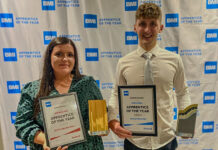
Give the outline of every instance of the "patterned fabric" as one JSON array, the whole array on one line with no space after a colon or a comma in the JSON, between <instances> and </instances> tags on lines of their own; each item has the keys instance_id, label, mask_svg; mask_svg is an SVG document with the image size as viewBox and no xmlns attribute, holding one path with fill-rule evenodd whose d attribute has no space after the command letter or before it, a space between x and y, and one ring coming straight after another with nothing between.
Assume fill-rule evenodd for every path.
<instances>
[{"instance_id":1,"label":"patterned fabric","mask_svg":"<svg viewBox=\"0 0 218 150\"><path fill-rule=\"evenodd\" d=\"M26 86L22 89L20 101L18 105L15 126L16 130L16 136L22 140L22 141L25 145L29 145L31 150L41 150L43 149L41 145L33 143L36 132L39 130L43 130L43 126L42 115L40 112L36 120L32 119L33 117L33 105L34 99L36 96L39 90L40 81L38 80L29 83L25 85ZM102 150L104 149L103 144L101 137L97 136L89 136L88 132L89 128L88 109L88 100L101 99L103 99L99 89L94 79L90 76L86 76L81 79L82 80L77 81L73 79L68 93L73 92L77 92L78 99L83 120L84 124L84 126L87 138L87 141L82 143L70 146L69 146L68 150ZM59 95L58 91L54 88L48 96Z\"/></svg>"}]
</instances>

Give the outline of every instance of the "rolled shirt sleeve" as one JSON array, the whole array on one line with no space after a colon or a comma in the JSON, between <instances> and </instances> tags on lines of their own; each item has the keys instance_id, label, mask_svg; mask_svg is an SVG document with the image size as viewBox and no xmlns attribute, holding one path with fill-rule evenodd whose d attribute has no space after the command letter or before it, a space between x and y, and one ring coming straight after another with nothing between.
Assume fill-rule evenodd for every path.
<instances>
[{"instance_id":1,"label":"rolled shirt sleeve","mask_svg":"<svg viewBox=\"0 0 218 150\"><path fill-rule=\"evenodd\" d=\"M185 108L186 107L191 104L191 101L189 93L187 83L186 85L186 80L185 75L183 63L180 56L178 56L178 66L177 71L174 78L174 85L177 99L177 103L179 110L181 110Z\"/></svg>"},{"instance_id":2,"label":"rolled shirt sleeve","mask_svg":"<svg viewBox=\"0 0 218 150\"><path fill-rule=\"evenodd\" d=\"M117 65L114 84L111 94L111 95L108 106L109 121L114 120L119 120L119 118L117 117L119 113L118 95L118 85L127 85L126 81L122 73L121 65L122 63L121 59L120 59Z\"/></svg>"}]
</instances>

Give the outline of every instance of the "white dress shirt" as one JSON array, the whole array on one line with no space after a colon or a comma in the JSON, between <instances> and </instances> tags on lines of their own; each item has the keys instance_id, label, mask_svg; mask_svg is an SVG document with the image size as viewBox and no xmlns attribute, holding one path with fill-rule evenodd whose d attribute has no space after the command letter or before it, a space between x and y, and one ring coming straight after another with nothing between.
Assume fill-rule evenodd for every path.
<instances>
[{"instance_id":1,"label":"white dress shirt","mask_svg":"<svg viewBox=\"0 0 218 150\"><path fill-rule=\"evenodd\" d=\"M149 51L152 55L151 62L152 74L154 82L156 86L156 92L157 114L158 136L154 137L146 136L133 136L132 138L128 138L128 140L138 147L146 149L157 149L164 146L170 142L175 138L175 134L173 124L173 117L174 113L173 110L174 106L173 95L173 88L175 88L176 95L178 107L178 109L183 109L187 106L191 104L191 102L188 90L185 79L184 67L180 56L176 54L160 48L157 44L151 51ZM144 66L146 61L143 57L143 55L146 51L142 47L138 46L136 50L128 54L119 60L116 71L115 81L108 107L109 111L109 120L118 120L117 115L119 114L118 95L118 85L144 85Z\"/></svg>"}]
</instances>

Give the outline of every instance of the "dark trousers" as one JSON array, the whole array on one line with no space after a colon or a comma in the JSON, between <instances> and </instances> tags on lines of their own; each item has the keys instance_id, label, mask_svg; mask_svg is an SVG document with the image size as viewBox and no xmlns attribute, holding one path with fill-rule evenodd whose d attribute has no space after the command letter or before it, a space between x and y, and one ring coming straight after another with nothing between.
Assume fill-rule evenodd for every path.
<instances>
[{"instance_id":1,"label":"dark trousers","mask_svg":"<svg viewBox=\"0 0 218 150\"><path fill-rule=\"evenodd\" d=\"M164 146L158 149L159 150L176 150L177 146L178 146L176 138L171 141L171 142ZM126 139L124 141L124 150L146 150L148 149L143 149L139 148L130 142Z\"/></svg>"}]
</instances>

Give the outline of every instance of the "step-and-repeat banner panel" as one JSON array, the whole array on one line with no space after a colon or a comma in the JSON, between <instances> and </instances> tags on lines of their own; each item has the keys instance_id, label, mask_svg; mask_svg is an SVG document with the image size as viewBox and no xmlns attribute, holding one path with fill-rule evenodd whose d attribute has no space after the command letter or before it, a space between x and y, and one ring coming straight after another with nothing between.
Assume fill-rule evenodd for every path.
<instances>
[{"instance_id":1,"label":"step-and-repeat banner panel","mask_svg":"<svg viewBox=\"0 0 218 150\"><path fill-rule=\"evenodd\" d=\"M218 120L216 116L218 113L217 105L218 77L217 69L218 53L218 0L184 0L180 1L170 0L103 0L99 1L93 0L40 0L36 1L32 0L15 1L9 0L1 0L0 3L0 75L0 120L2 131L3 141L5 150L25 150L29 149L20 140L16 138L14 124L16 117L16 112L21 90L26 83L40 78L42 66L42 60L46 47L53 38L59 36L68 37L74 41L78 49L80 66L80 70L82 74L92 75L95 79L105 99L109 100L113 82L115 70L118 59L135 49L138 43L138 38L133 29L135 21L135 12L138 6L143 3L148 2L154 3L160 6L163 12L163 17L162 22L165 26L164 30L158 37L158 42L160 46L181 56L184 63L187 80L191 96L192 102L199 104L195 135L194 139L182 139L178 137L179 149L208 150L214 150L218 149L218 144L215 139L218 139ZM103 137L105 150L123 150L123 141L111 132L108 136ZM177 108L175 104L174 113L175 127L177 116Z\"/></svg>"}]
</instances>

